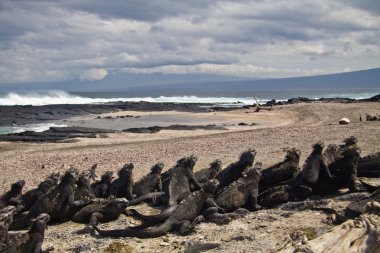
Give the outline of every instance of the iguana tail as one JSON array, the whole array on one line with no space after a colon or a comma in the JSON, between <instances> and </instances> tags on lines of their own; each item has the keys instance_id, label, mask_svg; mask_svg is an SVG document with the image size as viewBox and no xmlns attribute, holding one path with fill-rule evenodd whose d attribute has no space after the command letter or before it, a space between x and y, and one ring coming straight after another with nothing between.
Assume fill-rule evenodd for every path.
<instances>
[{"instance_id":1,"label":"iguana tail","mask_svg":"<svg viewBox=\"0 0 380 253\"><path fill-rule=\"evenodd\" d=\"M109 237L127 237L148 238L153 238L165 235L168 232L172 229L173 225L169 222L166 222L161 225L155 228L151 229L128 229L130 228L125 229L107 230L103 230L99 229L96 225L94 225L94 229L100 234L98 235Z\"/></svg>"},{"instance_id":2,"label":"iguana tail","mask_svg":"<svg viewBox=\"0 0 380 253\"><path fill-rule=\"evenodd\" d=\"M161 197L165 195L165 192L152 192L147 194L146 194L139 197L133 200L130 200L129 202L129 206L136 205L144 201L145 200L151 199L154 198Z\"/></svg>"},{"instance_id":3,"label":"iguana tail","mask_svg":"<svg viewBox=\"0 0 380 253\"><path fill-rule=\"evenodd\" d=\"M22 215L17 215L17 217L14 217L14 219L12 223L10 225L9 229L12 230L16 230L23 229L27 228L32 218L30 217L28 216L30 215L20 214Z\"/></svg>"},{"instance_id":4,"label":"iguana tail","mask_svg":"<svg viewBox=\"0 0 380 253\"><path fill-rule=\"evenodd\" d=\"M177 206L172 206L164 210L159 214L155 215L145 215L138 212L137 210L133 209L129 210L132 214L133 216L138 218L142 220L144 222L140 225L129 228L134 229L143 229L163 222L176 210Z\"/></svg>"}]
</instances>

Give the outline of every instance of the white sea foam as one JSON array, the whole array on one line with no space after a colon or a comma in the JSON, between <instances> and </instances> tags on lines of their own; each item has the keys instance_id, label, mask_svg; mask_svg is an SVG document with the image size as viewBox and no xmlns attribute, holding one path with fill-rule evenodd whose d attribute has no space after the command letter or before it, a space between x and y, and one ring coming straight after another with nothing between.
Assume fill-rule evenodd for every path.
<instances>
[{"instance_id":1,"label":"white sea foam","mask_svg":"<svg viewBox=\"0 0 380 253\"><path fill-rule=\"evenodd\" d=\"M4 127L0 127L0 134L17 133L27 131L42 132L47 130L51 127L65 127L68 125L60 125L52 123L43 123L41 124L29 124L20 126Z\"/></svg>"},{"instance_id":2,"label":"white sea foam","mask_svg":"<svg viewBox=\"0 0 380 253\"><path fill-rule=\"evenodd\" d=\"M0 96L0 105L5 105L9 106L18 105L28 105L39 106L53 104L84 104L101 103L122 101L123 102L134 102L143 101L155 103L163 102L184 103L202 103L225 104L251 104L254 102L253 98L219 97L208 97L186 96L175 96L167 97L169 96L149 97L135 97L129 98L125 97L113 98L92 98L73 95L63 91L49 91L45 92L30 92L28 93L10 92Z\"/></svg>"},{"instance_id":3,"label":"white sea foam","mask_svg":"<svg viewBox=\"0 0 380 253\"><path fill-rule=\"evenodd\" d=\"M135 102L144 101L154 103L166 102L179 103L208 103L223 106L239 106L252 104L256 102L253 97L209 97L187 96L168 96L146 97L128 97L128 93L121 93L123 97L104 98L100 97L95 97L95 98L76 95L61 91L41 91L39 92L33 91L31 92L16 92L0 93L0 105L5 105L9 106L18 105L29 105L38 106L56 104L88 104L114 102L122 101L123 102ZM335 91L325 92L312 91L309 95L300 95L302 96L312 98L319 98L323 97L327 98L332 97L341 97L359 99L368 98L380 93L376 90L372 92L358 92L354 93L350 92L342 92L340 93ZM298 95L291 94L284 91L272 91L265 95L279 98L277 101L284 101L291 97L295 97ZM266 98L259 98L260 103L265 103L270 100ZM102 92L98 94L101 96Z\"/></svg>"}]
</instances>

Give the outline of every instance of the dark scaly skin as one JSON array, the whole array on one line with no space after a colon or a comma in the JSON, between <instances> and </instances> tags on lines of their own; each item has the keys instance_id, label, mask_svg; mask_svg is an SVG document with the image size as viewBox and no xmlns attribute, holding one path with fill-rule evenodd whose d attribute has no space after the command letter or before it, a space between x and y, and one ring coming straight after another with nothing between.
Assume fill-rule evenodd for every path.
<instances>
[{"instance_id":1,"label":"dark scaly skin","mask_svg":"<svg viewBox=\"0 0 380 253\"><path fill-rule=\"evenodd\" d=\"M194 173L195 178L199 181L198 182L202 184L210 180L215 178L221 170L221 168L222 162L218 159L217 159L211 163L210 164L209 168L205 168Z\"/></svg>"},{"instance_id":2,"label":"dark scaly skin","mask_svg":"<svg viewBox=\"0 0 380 253\"><path fill-rule=\"evenodd\" d=\"M74 195L74 200L80 200L84 198L91 198L89 199L95 198L95 195L92 190L91 185L91 179L92 181L95 177L91 170L86 170L81 173L76 183L76 187Z\"/></svg>"},{"instance_id":3,"label":"dark scaly skin","mask_svg":"<svg viewBox=\"0 0 380 253\"><path fill-rule=\"evenodd\" d=\"M220 172L216 177L219 182L219 190L227 186L241 177L243 172L248 168L252 166L253 166L254 160L257 152L253 149L249 149L241 154L239 161L236 162L231 164Z\"/></svg>"},{"instance_id":4,"label":"dark scaly skin","mask_svg":"<svg viewBox=\"0 0 380 253\"><path fill-rule=\"evenodd\" d=\"M107 222L112 221L118 219L121 214L128 214L127 210L128 202L124 197L120 199L111 199L92 203L82 208L72 217L72 221L80 223L89 223L90 226L95 225L99 222Z\"/></svg>"},{"instance_id":5,"label":"dark scaly skin","mask_svg":"<svg viewBox=\"0 0 380 253\"><path fill-rule=\"evenodd\" d=\"M16 212L21 213L30 210L30 209L37 201L40 197L48 192L58 185L57 184L57 183L49 178L39 184L37 188L31 190L22 195L21 199L22 207L20 207Z\"/></svg>"},{"instance_id":6,"label":"dark scaly skin","mask_svg":"<svg viewBox=\"0 0 380 253\"><path fill-rule=\"evenodd\" d=\"M261 167L261 163L256 163L255 167L249 169L244 173L242 177L237 180L224 188L217 194L215 198L215 202L222 208L226 211L229 212L233 211L247 204L248 210L253 211L257 210L260 208L257 202L258 192L258 186L260 178L261 173L260 171Z\"/></svg>"},{"instance_id":7,"label":"dark scaly skin","mask_svg":"<svg viewBox=\"0 0 380 253\"><path fill-rule=\"evenodd\" d=\"M10 238L9 237L9 232L8 234L9 227L13 220L13 216L16 211L16 208L13 206L8 206L0 210L0 251L5 246L10 244L11 242Z\"/></svg>"},{"instance_id":8,"label":"dark scaly skin","mask_svg":"<svg viewBox=\"0 0 380 253\"><path fill-rule=\"evenodd\" d=\"M314 191L317 184L318 180L324 180L326 179L321 177L326 177L331 178L333 177L328 167L327 167L325 159L322 153L324 145L321 141L313 145L313 149L311 153L307 158L301 172L299 173L297 177L292 184L295 185L302 185L314 188Z\"/></svg>"},{"instance_id":9,"label":"dark scaly skin","mask_svg":"<svg viewBox=\"0 0 380 253\"><path fill-rule=\"evenodd\" d=\"M136 198L149 193L156 191L160 192L162 191L161 172L165 164L161 163L157 163L151 168L151 172L135 183L133 189L133 193L136 194Z\"/></svg>"},{"instance_id":10,"label":"dark scaly skin","mask_svg":"<svg viewBox=\"0 0 380 253\"><path fill-rule=\"evenodd\" d=\"M380 189L375 192L367 197L360 199L349 204L345 209L343 215L339 213L333 208L323 207L313 208L312 210L322 211L331 215L335 216L332 222L335 224L340 224L350 219L356 218L362 214L367 213L372 213L380 216Z\"/></svg>"},{"instance_id":11,"label":"dark scaly skin","mask_svg":"<svg viewBox=\"0 0 380 253\"><path fill-rule=\"evenodd\" d=\"M301 153L300 150L294 148L288 151L283 161L269 167L263 170L262 173L259 184L259 189L261 190L270 188L279 184L283 182L291 180L295 178L300 171L299 166L300 157Z\"/></svg>"},{"instance_id":12,"label":"dark scaly skin","mask_svg":"<svg viewBox=\"0 0 380 253\"><path fill-rule=\"evenodd\" d=\"M50 219L49 215L43 213L38 216L32 223L31 227L26 235L16 240L10 245L1 251L3 253L12 253L16 252L23 253L31 253L29 252L38 253L42 253L42 245L46 228L48 223Z\"/></svg>"},{"instance_id":13,"label":"dark scaly skin","mask_svg":"<svg viewBox=\"0 0 380 253\"><path fill-rule=\"evenodd\" d=\"M198 159L194 156L187 156L189 157L184 157L180 159L177 161L175 166L169 169L163 173L161 173L161 178L163 189L167 189L168 187L173 174L177 172L180 169L184 167L194 167L195 164L197 160Z\"/></svg>"},{"instance_id":14,"label":"dark scaly skin","mask_svg":"<svg viewBox=\"0 0 380 253\"><path fill-rule=\"evenodd\" d=\"M377 191L370 195L370 196L357 201L352 202L354 203L349 204L345 210L345 216L348 217L356 217L360 215L369 211L374 211L378 216L380 213L380 209L378 209L370 210L372 205L374 206L377 201L378 206L380 202L380 190L377 190Z\"/></svg>"},{"instance_id":15,"label":"dark scaly skin","mask_svg":"<svg viewBox=\"0 0 380 253\"><path fill-rule=\"evenodd\" d=\"M203 188L195 178L193 171L193 169L197 160L196 156L190 156L183 159L178 168L172 173L168 187L165 191L167 192L168 202L168 206L178 205L177 204L188 196L191 192L190 184L194 184L197 190Z\"/></svg>"},{"instance_id":16,"label":"dark scaly skin","mask_svg":"<svg viewBox=\"0 0 380 253\"><path fill-rule=\"evenodd\" d=\"M50 217L50 221L60 221L69 220L73 211L74 212L76 211L72 209L80 208L85 205L89 203L90 201L86 199L78 201L74 201L74 195L75 179L77 174L77 170L71 170L66 172L62 179L60 184L56 188L40 197L36 203L32 207L26 216L20 217L19 219L15 219L11 226L12 229L19 229L27 226L30 220L36 217L42 213L47 213Z\"/></svg>"},{"instance_id":17,"label":"dark scaly skin","mask_svg":"<svg viewBox=\"0 0 380 253\"><path fill-rule=\"evenodd\" d=\"M91 185L91 189L94 194L96 198L107 198L108 196L109 189L113 179L113 172L111 171L107 171L103 176L102 174L101 180L97 182L92 183Z\"/></svg>"},{"instance_id":18,"label":"dark scaly skin","mask_svg":"<svg viewBox=\"0 0 380 253\"><path fill-rule=\"evenodd\" d=\"M20 205L21 203L22 190L25 184L25 181L23 180L18 180L18 181L12 184L11 187L10 191L7 192L1 196L0 197L0 209L1 209L9 205L16 206Z\"/></svg>"},{"instance_id":19,"label":"dark scaly skin","mask_svg":"<svg viewBox=\"0 0 380 253\"><path fill-rule=\"evenodd\" d=\"M213 195L216 189L216 182L211 182L205 185L204 189L195 192L191 194L181 202L171 215L160 226L150 229L133 229L129 228L125 229L107 230L102 230L95 226L94 227L97 232L102 236L119 237L127 237L150 238L158 237L163 235L172 230L179 230L180 233L187 233L193 227L192 223L201 220L200 215L204 214L207 215L213 211L215 207L215 203L213 199Z\"/></svg>"},{"instance_id":20,"label":"dark scaly skin","mask_svg":"<svg viewBox=\"0 0 380 253\"><path fill-rule=\"evenodd\" d=\"M380 152L373 154L360 158L358 163L357 170L357 176L360 177L380 177Z\"/></svg>"},{"instance_id":21,"label":"dark scaly skin","mask_svg":"<svg viewBox=\"0 0 380 253\"><path fill-rule=\"evenodd\" d=\"M355 183L357 175L357 168L360 157L360 150L357 145L357 139L354 135L350 137L345 139L344 144L340 146L339 151L341 157L329 166L331 173L337 177L337 183L340 188L344 188L348 187L352 192L358 191Z\"/></svg>"},{"instance_id":22,"label":"dark scaly skin","mask_svg":"<svg viewBox=\"0 0 380 253\"><path fill-rule=\"evenodd\" d=\"M138 212L137 210L133 209L128 210L129 212L132 216L142 220L143 223L141 225L133 227L129 227L132 229L141 229L149 227L163 222L176 210L177 206L172 206L165 209L160 213L156 215L145 215Z\"/></svg>"},{"instance_id":23,"label":"dark scaly skin","mask_svg":"<svg viewBox=\"0 0 380 253\"><path fill-rule=\"evenodd\" d=\"M111 183L110 187L109 196L113 196L118 198L122 198L125 197L129 200L135 199L132 193L134 183L133 176L133 171L134 167L133 163L127 163L129 164L125 164L123 168L119 170L118 175L120 177Z\"/></svg>"},{"instance_id":24,"label":"dark scaly skin","mask_svg":"<svg viewBox=\"0 0 380 253\"><path fill-rule=\"evenodd\" d=\"M284 185L276 186L266 190L258 195L258 201L260 205L267 208L271 208L286 203L290 201L302 201L312 194L312 190L310 187L299 185L301 186L294 186L287 184Z\"/></svg>"},{"instance_id":25,"label":"dark scaly skin","mask_svg":"<svg viewBox=\"0 0 380 253\"><path fill-rule=\"evenodd\" d=\"M330 177L325 171L321 171L317 183L313 187L313 193L322 195L329 194L337 193L339 189L344 188L349 188L353 192L357 191L356 182L357 168L358 162L360 158L360 149L356 146L357 141L355 137L352 136L344 140L344 144L339 147L335 147L329 146L332 151L325 150L324 155L325 160L329 160L328 168L331 173L333 177Z\"/></svg>"}]
</instances>

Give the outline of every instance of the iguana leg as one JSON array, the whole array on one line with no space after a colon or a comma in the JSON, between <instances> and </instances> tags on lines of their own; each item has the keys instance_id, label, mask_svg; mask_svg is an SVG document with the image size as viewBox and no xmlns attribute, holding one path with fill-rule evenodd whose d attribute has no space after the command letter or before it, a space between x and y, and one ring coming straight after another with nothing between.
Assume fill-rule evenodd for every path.
<instances>
[{"instance_id":1,"label":"iguana leg","mask_svg":"<svg viewBox=\"0 0 380 253\"><path fill-rule=\"evenodd\" d=\"M4 242L6 245L10 245L12 242L8 233L6 233L5 236Z\"/></svg>"},{"instance_id":2,"label":"iguana leg","mask_svg":"<svg viewBox=\"0 0 380 253\"><path fill-rule=\"evenodd\" d=\"M208 208L204 211L203 211L202 215L207 219L212 215L216 213L218 213L218 208L216 207L210 207Z\"/></svg>"},{"instance_id":3,"label":"iguana leg","mask_svg":"<svg viewBox=\"0 0 380 253\"><path fill-rule=\"evenodd\" d=\"M82 229L77 232L80 234L84 234L93 232L93 225L95 225L99 222L97 221L103 218L103 214L98 212L94 212L90 217L89 224L88 224Z\"/></svg>"},{"instance_id":4,"label":"iguana leg","mask_svg":"<svg viewBox=\"0 0 380 253\"><path fill-rule=\"evenodd\" d=\"M92 226L97 224L99 222L97 221L103 218L103 214L99 212L96 212L92 213L92 214L89 221L89 226L92 227Z\"/></svg>"},{"instance_id":5,"label":"iguana leg","mask_svg":"<svg viewBox=\"0 0 380 253\"><path fill-rule=\"evenodd\" d=\"M43 251L42 250L42 246L43 242L38 242L35 246L34 250L31 252L36 253L42 253Z\"/></svg>"},{"instance_id":6,"label":"iguana leg","mask_svg":"<svg viewBox=\"0 0 380 253\"><path fill-rule=\"evenodd\" d=\"M185 220L180 223L180 225L179 230L180 234L185 235L185 234L189 234L192 230L194 228L190 225L192 225L190 221L189 220Z\"/></svg>"},{"instance_id":7,"label":"iguana leg","mask_svg":"<svg viewBox=\"0 0 380 253\"><path fill-rule=\"evenodd\" d=\"M262 207L258 204L257 197L252 194L251 193L248 199L248 207L250 211L256 211L261 209Z\"/></svg>"}]
</instances>

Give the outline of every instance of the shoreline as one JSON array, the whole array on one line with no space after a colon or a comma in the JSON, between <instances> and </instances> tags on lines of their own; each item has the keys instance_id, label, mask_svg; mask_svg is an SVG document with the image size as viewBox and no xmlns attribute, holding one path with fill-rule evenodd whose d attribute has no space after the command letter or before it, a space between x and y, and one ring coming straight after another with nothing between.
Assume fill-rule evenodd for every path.
<instances>
[{"instance_id":1,"label":"shoreline","mask_svg":"<svg viewBox=\"0 0 380 253\"><path fill-rule=\"evenodd\" d=\"M162 111L170 111L189 112L193 113L198 112L210 112L229 111L243 108L248 109L255 107L254 100L252 98L252 105L245 105L237 101L234 105L226 106L210 103L156 103L140 101L141 102L115 102L91 104L62 104L37 106L27 105L20 105L8 106L0 105L0 127L10 127L13 125L17 125L21 126L29 124L35 124L59 121L78 116L78 117L115 112L126 111L153 112ZM374 102L380 101L380 94L366 99L336 98L328 98L312 99L304 97L290 98L286 101L281 101L271 100L259 106L264 108L274 106L302 103L317 103L322 102L351 103Z\"/></svg>"}]
</instances>

